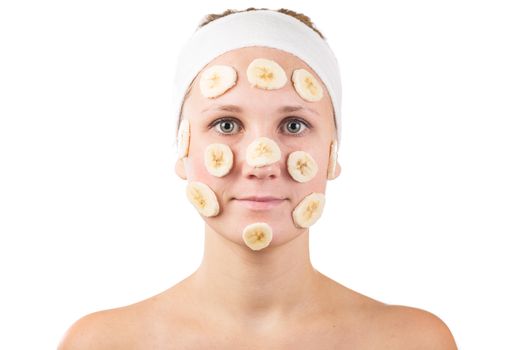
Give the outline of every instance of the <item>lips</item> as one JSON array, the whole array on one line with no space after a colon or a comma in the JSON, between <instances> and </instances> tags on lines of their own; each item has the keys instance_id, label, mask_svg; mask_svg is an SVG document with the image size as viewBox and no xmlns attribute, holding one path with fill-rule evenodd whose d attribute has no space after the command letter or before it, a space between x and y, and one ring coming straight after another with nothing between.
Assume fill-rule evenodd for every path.
<instances>
[{"instance_id":1,"label":"lips","mask_svg":"<svg viewBox=\"0 0 525 350\"><path fill-rule=\"evenodd\" d=\"M234 202L239 204L244 207L253 210L266 210L274 208L282 204L287 199L273 196L246 196L248 197L233 198Z\"/></svg>"}]
</instances>

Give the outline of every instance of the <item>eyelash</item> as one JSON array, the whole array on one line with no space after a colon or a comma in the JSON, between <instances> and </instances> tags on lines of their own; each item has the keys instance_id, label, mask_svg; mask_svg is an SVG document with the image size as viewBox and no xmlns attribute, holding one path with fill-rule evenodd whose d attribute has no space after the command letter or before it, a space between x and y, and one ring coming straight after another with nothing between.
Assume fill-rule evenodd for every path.
<instances>
[{"instance_id":1,"label":"eyelash","mask_svg":"<svg viewBox=\"0 0 525 350\"><path fill-rule=\"evenodd\" d=\"M306 132L312 128L311 124L301 118L293 117L295 118L288 118L284 120L281 126L283 126L288 122L298 122L304 126L306 126L304 130L298 133L289 133L289 135L296 136L302 136ZM238 125L241 124L239 120L235 118L228 117L226 118L221 118L216 120L209 124L208 128L213 128L223 122L227 121L235 123L238 127L242 127ZM213 130L222 136L229 136L235 133L225 133L215 130Z\"/></svg>"}]
</instances>

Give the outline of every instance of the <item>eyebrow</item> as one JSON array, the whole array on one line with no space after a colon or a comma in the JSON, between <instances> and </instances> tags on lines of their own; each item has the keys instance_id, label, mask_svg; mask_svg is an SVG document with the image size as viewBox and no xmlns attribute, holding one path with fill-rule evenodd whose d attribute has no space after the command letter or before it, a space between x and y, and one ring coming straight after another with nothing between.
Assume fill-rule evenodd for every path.
<instances>
[{"instance_id":1,"label":"eyebrow","mask_svg":"<svg viewBox=\"0 0 525 350\"><path fill-rule=\"evenodd\" d=\"M228 105L213 105L202 110L201 113L203 113L209 110L229 111L230 112L240 113L243 111L241 107L236 105L232 105L230 104ZM314 109L297 105L298 106L284 106L278 109L277 112L282 113L289 113L298 111L307 110L317 115L319 115L319 113L315 110Z\"/></svg>"}]
</instances>

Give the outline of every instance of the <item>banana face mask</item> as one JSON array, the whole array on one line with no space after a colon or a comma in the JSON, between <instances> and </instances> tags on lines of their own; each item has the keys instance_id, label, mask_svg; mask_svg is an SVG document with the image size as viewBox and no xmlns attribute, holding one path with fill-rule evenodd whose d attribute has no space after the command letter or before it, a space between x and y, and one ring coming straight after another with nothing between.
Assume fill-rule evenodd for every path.
<instances>
[{"instance_id":1,"label":"banana face mask","mask_svg":"<svg viewBox=\"0 0 525 350\"><path fill-rule=\"evenodd\" d=\"M248 66L246 70L246 77L251 86L266 90L272 90L279 89L285 86L288 80L287 74L280 64L273 60L265 58L255 58ZM238 77L237 72L232 66L218 64L209 67L202 72L199 83L200 90L203 96L209 98L215 98L229 91L237 82ZM291 80L295 90L302 99L309 102L316 102L322 99L324 95L322 86L312 73L302 67L294 70L291 76Z\"/></svg>"}]
</instances>

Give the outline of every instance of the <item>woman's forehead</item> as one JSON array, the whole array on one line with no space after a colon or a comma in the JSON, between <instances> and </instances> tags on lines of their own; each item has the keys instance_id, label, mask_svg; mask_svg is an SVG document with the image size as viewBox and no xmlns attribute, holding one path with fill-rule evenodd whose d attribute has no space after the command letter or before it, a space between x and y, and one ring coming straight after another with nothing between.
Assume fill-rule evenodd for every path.
<instances>
[{"instance_id":1,"label":"woman's forehead","mask_svg":"<svg viewBox=\"0 0 525 350\"><path fill-rule=\"evenodd\" d=\"M193 112L201 112L216 105L252 105L255 109L257 105L266 106L301 106L307 110L315 111L319 114L325 114L332 115L332 108L330 98L323 83L314 71L303 61L293 54L274 48L256 46L252 47L246 47L229 51L217 57L206 65L199 73L193 83L187 102L197 109L192 108ZM284 71L288 80L282 88L266 90L253 87L248 81L246 70L253 61L260 58L275 61ZM206 69L220 65L231 66L236 72L236 82L231 88L218 96L211 98L204 97L199 88L201 78ZM324 91L323 99L314 102L305 100L299 96L290 79L296 69L305 69L315 77Z\"/></svg>"}]
</instances>

